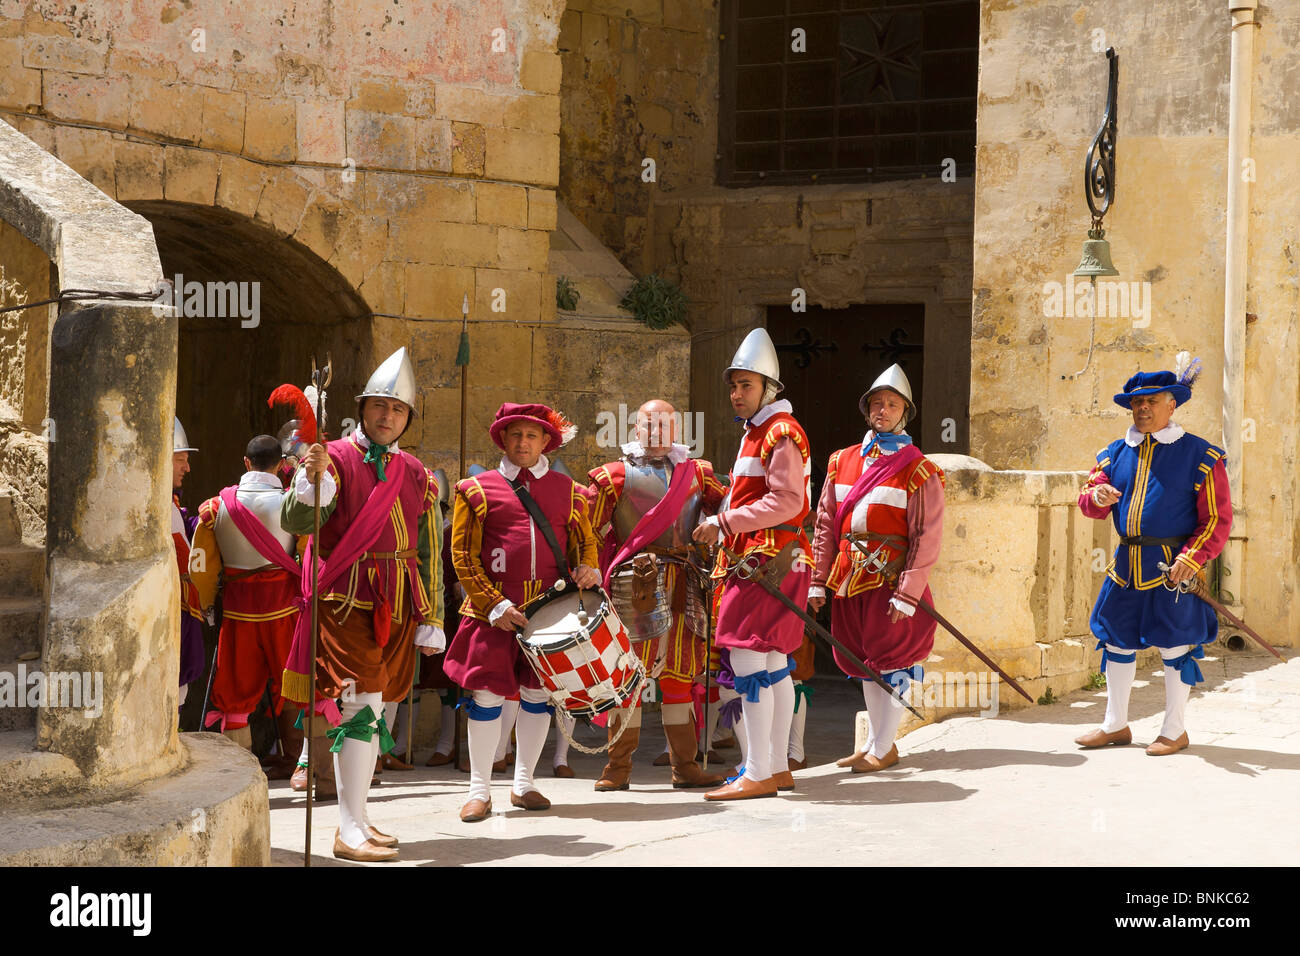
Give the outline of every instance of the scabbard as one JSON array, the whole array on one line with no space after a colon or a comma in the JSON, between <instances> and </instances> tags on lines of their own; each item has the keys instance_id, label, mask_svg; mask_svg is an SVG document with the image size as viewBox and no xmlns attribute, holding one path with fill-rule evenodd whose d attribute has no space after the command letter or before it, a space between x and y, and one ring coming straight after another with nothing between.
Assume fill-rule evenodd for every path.
<instances>
[{"instance_id":1,"label":"scabbard","mask_svg":"<svg viewBox=\"0 0 1300 956\"><path fill-rule=\"evenodd\" d=\"M750 575L736 574L743 580L753 580L794 613L825 642L838 651L852 664L867 675L869 679L881 687L902 706L906 708L918 718L924 720L924 716L903 699L897 689L886 681L826 629L815 619L793 601L773 582L756 568ZM724 549L734 563L733 574L745 563L740 558L728 549Z\"/></svg>"},{"instance_id":2,"label":"scabbard","mask_svg":"<svg viewBox=\"0 0 1300 956\"><path fill-rule=\"evenodd\" d=\"M1279 660L1284 660L1280 653L1267 642L1252 628L1217 601L1206 593L1204 581L1196 577L1196 585L1189 591L1202 600L1231 623L1245 632L1262 647Z\"/></svg>"}]
</instances>

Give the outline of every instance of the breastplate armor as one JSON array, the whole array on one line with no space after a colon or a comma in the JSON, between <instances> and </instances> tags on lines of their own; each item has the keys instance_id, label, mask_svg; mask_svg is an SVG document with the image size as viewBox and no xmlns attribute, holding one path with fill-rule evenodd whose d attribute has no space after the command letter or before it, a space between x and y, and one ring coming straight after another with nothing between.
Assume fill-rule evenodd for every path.
<instances>
[{"instance_id":1,"label":"breastplate armor","mask_svg":"<svg viewBox=\"0 0 1300 956\"><path fill-rule=\"evenodd\" d=\"M666 459L648 463L640 463L625 458L625 475L622 494L613 514L613 525L619 542L626 541L642 517L666 495L673 467ZM692 532L699 522L702 505L701 495L698 488L693 488L671 526L652 543L663 548L678 548L690 546Z\"/></svg>"}]
</instances>

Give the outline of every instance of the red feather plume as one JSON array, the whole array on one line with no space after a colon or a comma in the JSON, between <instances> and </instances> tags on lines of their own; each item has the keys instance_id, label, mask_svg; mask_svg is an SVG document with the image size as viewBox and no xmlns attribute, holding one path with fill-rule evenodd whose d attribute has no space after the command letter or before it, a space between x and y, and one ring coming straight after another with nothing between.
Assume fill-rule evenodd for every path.
<instances>
[{"instance_id":1,"label":"red feather plume","mask_svg":"<svg viewBox=\"0 0 1300 956\"><path fill-rule=\"evenodd\" d=\"M314 444L317 439L317 425L314 411L301 389L291 384L282 384L273 391L268 399L268 406L272 408L278 405L288 405L293 411L293 416L301 421L299 433L302 440L308 444Z\"/></svg>"}]
</instances>

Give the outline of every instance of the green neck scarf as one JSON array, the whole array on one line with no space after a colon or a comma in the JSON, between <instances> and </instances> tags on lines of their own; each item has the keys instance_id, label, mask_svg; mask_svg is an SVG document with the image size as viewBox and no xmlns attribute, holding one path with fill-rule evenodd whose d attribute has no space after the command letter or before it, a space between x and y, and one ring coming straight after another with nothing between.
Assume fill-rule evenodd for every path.
<instances>
[{"instance_id":1,"label":"green neck scarf","mask_svg":"<svg viewBox=\"0 0 1300 956\"><path fill-rule=\"evenodd\" d=\"M374 464L377 478L381 482L386 481L384 461L384 456L388 451L388 446L379 444L371 440L362 462Z\"/></svg>"}]
</instances>

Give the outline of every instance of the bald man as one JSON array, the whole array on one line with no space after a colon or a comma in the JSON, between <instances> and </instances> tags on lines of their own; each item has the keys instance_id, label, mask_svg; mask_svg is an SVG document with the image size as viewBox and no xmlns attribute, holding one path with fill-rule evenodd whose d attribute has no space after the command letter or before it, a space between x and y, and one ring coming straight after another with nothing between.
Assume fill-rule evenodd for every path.
<instances>
[{"instance_id":1,"label":"bald man","mask_svg":"<svg viewBox=\"0 0 1300 956\"><path fill-rule=\"evenodd\" d=\"M622 446L622 458L589 471L592 525L601 540L601 572L619 613L650 676L658 680L662 703L661 715L669 752L674 788L711 787L723 781L723 776L705 774L696 762L697 737L691 685L706 667L705 640L706 582L689 562L691 532L705 515L715 512L725 494L708 461L690 459L689 448L677 442L679 415L668 402L655 399L642 404L637 414L635 439ZM634 708L616 711L607 725L611 744L608 762L594 789L598 791L628 790L633 756L638 745L642 714L639 698ZM666 498L668 509L648 518L647 513ZM634 586L642 597L633 599Z\"/></svg>"}]
</instances>

